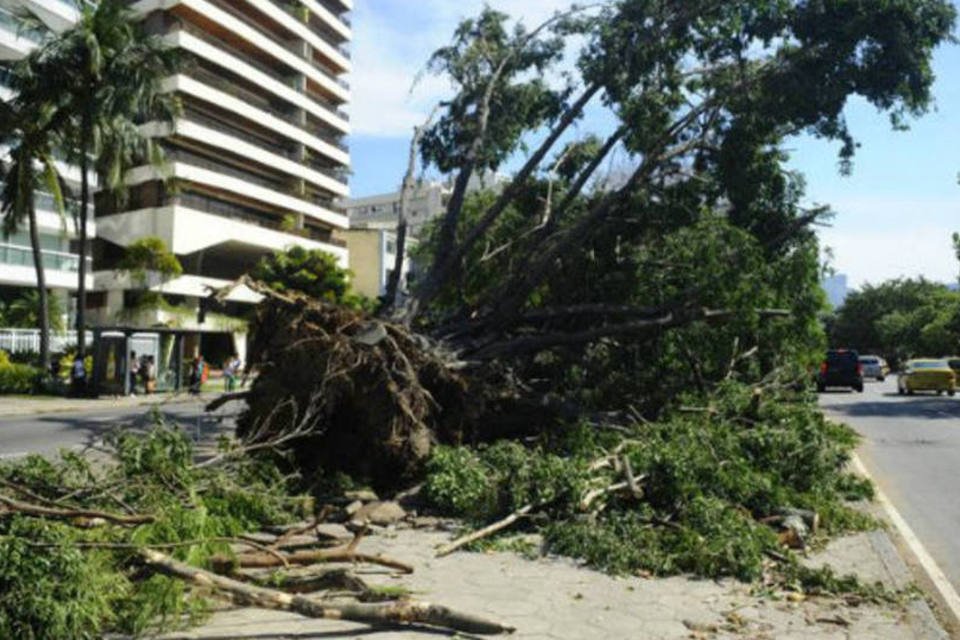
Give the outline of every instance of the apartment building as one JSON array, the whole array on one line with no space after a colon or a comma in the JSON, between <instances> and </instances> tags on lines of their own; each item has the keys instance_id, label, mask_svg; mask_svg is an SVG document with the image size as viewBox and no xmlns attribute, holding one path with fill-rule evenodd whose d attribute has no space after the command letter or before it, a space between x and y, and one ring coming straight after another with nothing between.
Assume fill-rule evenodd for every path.
<instances>
[{"instance_id":1,"label":"apartment building","mask_svg":"<svg viewBox=\"0 0 960 640\"><path fill-rule=\"evenodd\" d=\"M183 105L182 116L172 125L148 124L146 130L163 141L168 165L160 169L144 165L129 172L130 198L121 211L98 202L95 289L91 302L101 323L108 323L130 306L130 292L138 286L113 269L128 244L145 236L159 236L183 263L184 275L166 283L154 278L147 285L174 304L190 310L213 287L222 287L247 271L260 257L295 244L332 253L346 267L348 251L332 232L349 227L347 215L334 201L348 195L347 176L350 160L345 141L350 121L343 109L349 98L349 87L343 78L350 70L350 0L141 0L130 3L143 18L146 28L182 52L181 71L166 81L167 89L177 94ZM229 295L226 316L238 315L259 297L242 286ZM137 325L168 323L169 310L155 310L136 318ZM223 331L223 327L206 325L199 330ZM190 317L184 317L179 326L190 325Z\"/></svg>"},{"instance_id":2,"label":"apartment building","mask_svg":"<svg viewBox=\"0 0 960 640\"><path fill-rule=\"evenodd\" d=\"M79 257L77 243L78 232L74 222L80 206L75 199L67 198L67 216L61 217L56 211L50 194L38 192L36 198L38 226L47 286L61 302L58 306L66 311L63 325L68 325L74 303L70 296L78 287ZM75 20L76 12L71 3L58 0L0 0L0 100L9 100L12 95L8 83L8 71L2 67L3 63L11 63L23 57L38 44L38 35L21 30L18 15L27 9L55 30L64 29ZM36 287L36 275L28 230L25 226L7 237L0 236L0 300L9 302ZM76 168L59 162L58 168L72 194L79 193L80 171ZM95 236L95 223L91 220L88 226L88 236ZM88 270L87 287L92 287L94 278ZM0 147L0 155L6 156L7 149Z\"/></svg>"}]
</instances>

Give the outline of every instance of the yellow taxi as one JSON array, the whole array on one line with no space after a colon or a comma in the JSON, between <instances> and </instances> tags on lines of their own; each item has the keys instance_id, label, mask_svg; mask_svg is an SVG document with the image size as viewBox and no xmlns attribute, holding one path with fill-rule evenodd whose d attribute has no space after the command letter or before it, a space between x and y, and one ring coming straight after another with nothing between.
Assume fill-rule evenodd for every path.
<instances>
[{"instance_id":1,"label":"yellow taxi","mask_svg":"<svg viewBox=\"0 0 960 640\"><path fill-rule=\"evenodd\" d=\"M924 359L914 359L906 362L898 378L898 393L911 395L917 391L934 391L940 394L946 392L951 396L955 395L956 385L956 375L946 360Z\"/></svg>"}]
</instances>

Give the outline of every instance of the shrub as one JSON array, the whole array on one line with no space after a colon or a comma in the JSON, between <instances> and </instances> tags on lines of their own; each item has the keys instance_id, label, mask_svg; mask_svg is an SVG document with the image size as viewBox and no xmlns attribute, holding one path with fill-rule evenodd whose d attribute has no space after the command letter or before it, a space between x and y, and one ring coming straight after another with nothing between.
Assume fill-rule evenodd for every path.
<instances>
[{"instance_id":1,"label":"shrub","mask_svg":"<svg viewBox=\"0 0 960 640\"><path fill-rule=\"evenodd\" d=\"M5 363L0 362L0 394L19 394L30 393L34 390L41 375L40 370L30 365L11 363Z\"/></svg>"}]
</instances>

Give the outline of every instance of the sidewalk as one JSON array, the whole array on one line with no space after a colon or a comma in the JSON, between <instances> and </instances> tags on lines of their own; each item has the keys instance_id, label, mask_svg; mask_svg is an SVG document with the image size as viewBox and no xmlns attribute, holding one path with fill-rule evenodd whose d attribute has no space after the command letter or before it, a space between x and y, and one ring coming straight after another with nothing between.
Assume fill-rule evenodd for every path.
<instances>
[{"instance_id":1,"label":"sidewalk","mask_svg":"<svg viewBox=\"0 0 960 640\"><path fill-rule=\"evenodd\" d=\"M409 587L417 600L439 603L517 627L513 638L571 640L591 638L618 639L746 638L770 640L868 639L873 640L945 640L947 636L921 598L903 606L847 603L834 599L754 595L751 586L733 581L712 581L675 577L662 579L614 578L559 559L527 560L509 552L484 554L460 552L439 560L433 557L433 547L450 539L448 534L406 529L372 537L363 543L364 552L381 552L415 565L415 574L400 579L373 568L357 568L357 573L370 583ZM358 637L385 640L440 637L447 635L428 630L371 629L367 626L331 620L307 620L296 615L255 609L236 609L217 613L203 628L163 636L164 640L267 639ZM909 585L908 571L884 531L875 531L835 541L823 552L809 560L813 565L830 564L841 573L855 572L866 582L878 580L895 589Z\"/></svg>"},{"instance_id":2,"label":"sidewalk","mask_svg":"<svg viewBox=\"0 0 960 640\"><path fill-rule=\"evenodd\" d=\"M151 406L157 404L167 404L193 402L206 402L219 396L221 392L205 392L195 396L182 391L181 393L163 393L122 397L118 396L104 396L96 399L82 398L69 398L50 396L0 396L0 418L46 414L75 412L79 413L122 408L130 408Z\"/></svg>"}]
</instances>

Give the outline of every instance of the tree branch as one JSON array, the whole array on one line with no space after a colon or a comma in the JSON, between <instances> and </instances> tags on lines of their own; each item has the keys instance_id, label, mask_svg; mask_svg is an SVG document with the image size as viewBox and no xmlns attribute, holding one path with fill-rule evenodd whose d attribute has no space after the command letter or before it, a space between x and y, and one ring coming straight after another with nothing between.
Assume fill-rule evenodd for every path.
<instances>
[{"instance_id":1,"label":"tree branch","mask_svg":"<svg viewBox=\"0 0 960 640\"><path fill-rule=\"evenodd\" d=\"M396 625L424 624L467 633L489 635L511 633L514 629L505 625L455 611L443 606L410 601L402 601L378 604L356 603L340 603L328 605L302 596L248 584L188 565L156 550L144 549L138 554L146 564L156 570L203 587L212 588L228 595L237 603L268 609L286 610L311 618L343 620L379 626L387 624Z\"/></svg>"}]
</instances>

